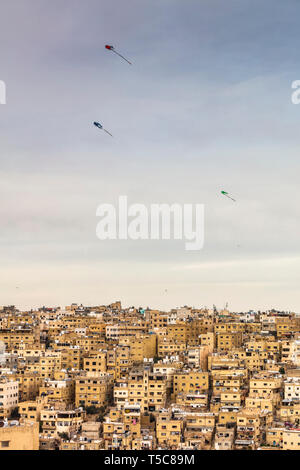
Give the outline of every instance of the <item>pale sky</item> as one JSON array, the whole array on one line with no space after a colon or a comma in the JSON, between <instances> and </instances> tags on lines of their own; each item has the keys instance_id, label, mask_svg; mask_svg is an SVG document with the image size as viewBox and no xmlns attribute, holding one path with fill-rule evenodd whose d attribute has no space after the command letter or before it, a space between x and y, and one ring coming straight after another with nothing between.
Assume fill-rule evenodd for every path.
<instances>
[{"instance_id":1,"label":"pale sky","mask_svg":"<svg viewBox=\"0 0 300 470\"><path fill-rule=\"evenodd\" d=\"M300 79L299 56L299 1L295 0L143 0L86 0L15 0L11 2L0 0L0 77L7 85L7 105L0 105L0 305L14 304L21 308L49 305L67 305L73 302L96 305L121 300L123 304L166 309L182 305L223 307L227 301L233 311L274 308L300 311L299 186L300 106L291 103L292 81ZM200 252L186 252L183 241L101 241L96 238L96 209L100 203L117 203L119 195L127 195L130 203L205 203L205 246ZM130 66L103 47L111 43L134 63ZM91 125L94 120L101 122L114 135L113 139ZM220 195L222 188L228 191L238 200L235 204Z\"/></svg>"}]
</instances>

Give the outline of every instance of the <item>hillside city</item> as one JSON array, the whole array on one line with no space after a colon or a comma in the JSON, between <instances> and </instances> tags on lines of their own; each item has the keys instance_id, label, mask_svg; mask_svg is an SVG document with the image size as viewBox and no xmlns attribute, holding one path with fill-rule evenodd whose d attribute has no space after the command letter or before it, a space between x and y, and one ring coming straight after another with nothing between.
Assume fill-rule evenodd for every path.
<instances>
[{"instance_id":1,"label":"hillside city","mask_svg":"<svg viewBox=\"0 0 300 470\"><path fill-rule=\"evenodd\" d=\"M61 308L44 307L34 310L23 312L12 306L0 307L0 450L159 450L163 449L184 450L300 450L300 317L296 313L273 310L262 312L233 313L227 309L182 307L164 311L131 307L123 308L120 301L110 305L87 307L75 304Z\"/></svg>"}]
</instances>

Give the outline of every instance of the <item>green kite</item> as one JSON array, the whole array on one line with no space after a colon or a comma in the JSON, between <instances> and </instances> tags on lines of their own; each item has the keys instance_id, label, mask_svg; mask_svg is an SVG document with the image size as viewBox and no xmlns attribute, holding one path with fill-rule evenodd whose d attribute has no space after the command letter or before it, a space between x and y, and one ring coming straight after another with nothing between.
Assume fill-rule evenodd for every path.
<instances>
[{"instance_id":1,"label":"green kite","mask_svg":"<svg viewBox=\"0 0 300 470\"><path fill-rule=\"evenodd\" d=\"M228 192L224 191L221 191L221 193L233 201L236 202L236 200L231 197Z\"/></svg>"}]
</instances>

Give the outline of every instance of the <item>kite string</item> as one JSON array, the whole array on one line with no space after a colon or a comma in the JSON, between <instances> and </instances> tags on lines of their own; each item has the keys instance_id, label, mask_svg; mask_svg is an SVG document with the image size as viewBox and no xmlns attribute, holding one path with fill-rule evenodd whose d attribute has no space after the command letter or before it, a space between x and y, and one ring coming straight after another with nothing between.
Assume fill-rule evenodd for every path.
<instances>
[{"instance_id":1,"label":"kite string","mask_svg":"<svg viewBox=\"0 0 300 470\"><path fill-rule=\"evenodd\" d=\"M122 58L131 65L132 65L132 63L119 53L113 49L113 53L114 52L119 56Z\"/></svg>"}]
</instances>

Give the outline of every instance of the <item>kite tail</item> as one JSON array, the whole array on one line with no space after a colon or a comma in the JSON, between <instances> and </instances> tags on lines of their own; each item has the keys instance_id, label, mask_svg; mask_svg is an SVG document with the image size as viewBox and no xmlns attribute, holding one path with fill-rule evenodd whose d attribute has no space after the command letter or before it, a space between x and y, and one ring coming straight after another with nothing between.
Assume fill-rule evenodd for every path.
<instances>
[{"instance_id":1,"label":"kite tail","mask_svg":"<svg viewBox=\"0 0 300 470\"><path fill-rule=\"evenodd\" d=\"M132 65L132 63L119 53L117 51L113 50L113 52L114 52L119 56L125 60L128 64Z\"/></svg>"},{"instance_id":2,"label":"kite tail","mask_svg":"<svg viewBox=\"0 0 300 470\"><path fill-rule=\"evenodd\" d=\"M226 197L227 197L233 201L236 202L236 200L232 198L232 197L227 194L226 193Z\"/></svg>"},{"instance_id":3,"label":"kite tail","mask_svg":"<svg viewBox=\"0 0 300 470\"><path fill-rule=\"evenodd\" d=\"M105 129L103 127L103 130L107 133L112 137L113 137L113 135Z\"/></svg>"}]
</instances>

